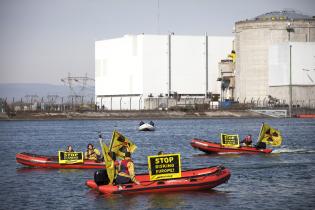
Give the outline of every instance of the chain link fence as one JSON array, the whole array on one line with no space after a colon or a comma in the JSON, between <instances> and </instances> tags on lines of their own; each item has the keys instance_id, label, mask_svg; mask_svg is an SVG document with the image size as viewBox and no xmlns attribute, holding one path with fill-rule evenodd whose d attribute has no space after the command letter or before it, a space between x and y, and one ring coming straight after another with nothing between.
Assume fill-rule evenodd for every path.
<instances>
[{"instance_id":1,"label":"chain link fence","mask_svg":"<svg viewBox=\"0 0 315 210\"><path fill-rule=\"evenodd\" d=\"M119 97L114 100L111 99L105 103L105 100L100 103L95 103L94 98L87 98L71 96L67 97L51 97L41 98L42 99L25 97L18 100L13 99L9 100L6 98L0 98L0 112L10 115L19 112L82 112L87 111L98 112L121 111L141 111L158 110L181 111L195 111L202 112L214 110L237 110L260 109L284 109L288 110L289 106L287 101L277 99L270 97L260 98L256 99L252 98L246 98L242 100L238 99L234 100L212 101L211 99L202 97L183 97L179 99L162 97L160 98L129 98ZM292 112L295 114L314 112L315 108L315 99L311 99L307 100L293 100L292 105Z\"/></svg>"}]
</instances>

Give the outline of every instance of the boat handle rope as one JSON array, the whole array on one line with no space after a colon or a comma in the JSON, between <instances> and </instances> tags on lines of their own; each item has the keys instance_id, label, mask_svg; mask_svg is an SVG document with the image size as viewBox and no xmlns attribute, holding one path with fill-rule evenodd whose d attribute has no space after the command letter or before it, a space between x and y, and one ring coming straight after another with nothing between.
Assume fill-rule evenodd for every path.
<instances>
[{"instance_id":1,"label":"boat handle rope","mask_svg":"<svg viewBox=\"0 0 315 210\"><path fill-rule=\"evenodd\" d=\"M213 172L209 173L202 177L198 179L199 178L187 178L186 180L191 182L192 180L195 181L199 181L204 179L208 177L209 176L214 174L218 176L219 175L223 172L221 171L225 168L224 167L220 165L215 167L217 167L217 170ZM149 186L155 183L160 181L161 180L157 180L153 181L144 181L147 182L151 182L148 184L141 184L144 182L140 182L140 185L143 186Z\"/></svg>"}]
</instances>

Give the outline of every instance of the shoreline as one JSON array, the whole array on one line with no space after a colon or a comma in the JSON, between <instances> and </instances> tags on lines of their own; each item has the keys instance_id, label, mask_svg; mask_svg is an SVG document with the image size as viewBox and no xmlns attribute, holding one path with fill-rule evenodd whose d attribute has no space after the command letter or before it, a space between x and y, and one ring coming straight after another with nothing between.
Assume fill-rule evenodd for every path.
<instances>
[{"instance_id":1,"label":"shoreline","mask_svg":"<svg viewBox=\"0 0 315 210\"><path fill-rule=\"evenodd\" d=\"M69 112L65 113L53 112L20 112L16 113L16 115L9 117L5 114L2 113L0 116L0 121L7 121L30 120L124 120L128 119L133 120L173 119L212 119L233 118L237 119L246 118L271 118L271 117L264 115L245 110L214 110L216 111L198 112L193 112L171 111L119 111L97 112Z\"/></svg>"}]
</instances>

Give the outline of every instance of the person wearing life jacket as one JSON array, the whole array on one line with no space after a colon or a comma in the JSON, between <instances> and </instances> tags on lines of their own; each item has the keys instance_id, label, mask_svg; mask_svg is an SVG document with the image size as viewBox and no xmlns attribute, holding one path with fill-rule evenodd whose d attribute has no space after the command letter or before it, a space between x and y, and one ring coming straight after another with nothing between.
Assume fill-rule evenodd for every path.
<instances>
[{"instance_id":1,"label":"person wearing life jacket","mask_svg":"<svg viewBox=\"0 0 315 210\"><path fill-rule=\"evenodd\" d=\"M70 144L69 146L68 144L66 152L74 152L73 148Z\"/></svg>"},{"instance_id":2,"label":"person wearing life jacket","mask_svg":"<svg viewBox=\"0 0 315 210\"><path fill-rule=\"evenodd\" d=\"M252 138L251 134L246 135L245 137L241 142L243 145L248 146L252 146Z\"/></svg>"},{"instance_id":3,"label":"person wearing life jacket","mask_svg":"<svg viewBox=\"0 0 315 210\"><path fill-rule=\"evenodd\" d=\"M117 174L115 182L117 185L122 184L132 183L132 182L138 185L141 184L136 180L135 175L135 171L134 164L131 158L131 154L130 152L126 152L125 154L125 158L120 162L119 173Z\"/></svg>"},{"instance_id":4,"label":"person wearing life jacket","mask_svg":"<svg viewBox=\"0 0 315 210\"><path fill-rule=\"evenodd\" d=\"M98 149L94 148L94 145L90 143L89 143L87 147L87 151L85 153L85 159L92 160L98 160L100 156L100 151Z\"/></svg>"}]
</instances>

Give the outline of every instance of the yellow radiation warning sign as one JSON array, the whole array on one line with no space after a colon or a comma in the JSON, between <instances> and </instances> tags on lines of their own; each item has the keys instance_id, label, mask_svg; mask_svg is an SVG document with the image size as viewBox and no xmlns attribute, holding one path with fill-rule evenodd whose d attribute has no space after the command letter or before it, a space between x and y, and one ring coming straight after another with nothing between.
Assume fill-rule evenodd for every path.
<instances>
[{"instance_id":1,"label":"yellow radiation warning sign","mask_svg":"<svg viewBox=\"0 0 315 210\"><path fill-rule=\"evenodd\" d=\"M59 151L58 154L59 160L59 164L68 164L83 163L83 152L69 152Z\"/></svg>"},{"instance_id":2,"label":"yellow radiation warning sign","mask_svg":"<svg viewBox=\"0 0 315 210\"><path fill-rule=\"evenodd\" d=\"M180 178L181 176L181 169L180 154L163 154L165 155L149 156L148 157L148 166L149 170L150 180L158 180L165 179Z\"/></svg>"}]
</instances>

